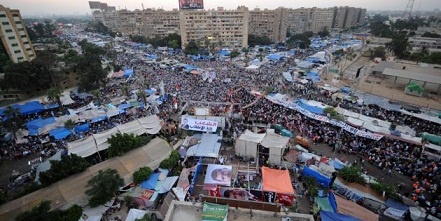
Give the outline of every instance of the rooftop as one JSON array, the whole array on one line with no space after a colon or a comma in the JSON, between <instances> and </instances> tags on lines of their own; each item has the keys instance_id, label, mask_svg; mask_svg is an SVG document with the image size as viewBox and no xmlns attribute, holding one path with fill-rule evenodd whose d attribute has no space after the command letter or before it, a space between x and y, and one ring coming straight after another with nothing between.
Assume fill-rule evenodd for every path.
<instances>
[{"instance_id":1,"label":"rooftop","mask_svg":"<svg viewBox=\"0 0 441 221\"><path fill-rule=\"evenodd\" d=\"M277 213L259 210L253 210L245 209L229 207L227 221L251 221L249 220L258 221L280 221L284 218L288 217L292 220L305 221L314 221L313 215L294 213L287 213L283 212ZM172 202L166 215L164 221L171 221L194 220L201 220L202 216L202 203L197 203L176 201L172 201Z\"/></svg>"}]
</instances>

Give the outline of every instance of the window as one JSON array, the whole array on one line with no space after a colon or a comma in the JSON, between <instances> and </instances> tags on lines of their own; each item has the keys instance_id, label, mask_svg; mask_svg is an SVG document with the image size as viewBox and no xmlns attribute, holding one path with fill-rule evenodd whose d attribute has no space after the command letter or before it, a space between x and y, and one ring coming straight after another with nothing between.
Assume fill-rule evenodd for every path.
<instances>
[{"instance_id":1,"label":"window","mask_svg":"<svg viewBox=\"0 0 441 221\"><path fill-rule=\"evenodd\" d=\"M8 37L9 40L11 40L15 39L15 36L12 36Z\"/></svg>"},{"instance_id":2,"label":"window","mask_svg":"<svg viewBox=\"0 0 441 221\"><path fill-rule=\"evenodd\" d=\"M22 35L19 37L24 38L26 37L26 35Z\"/></svg>"},{"instance_id":3,"label":"window","mask_svg":"<svg viewBox=\"0 0 441 221\"><path fill-rule=\"evenodd\" d=\"M12 29L6 29L5 32L7 33L11 33L12 31Z\"/></svg>"},{"instance_id":4,"label":"window","mask_svg":"<svg viewBox=\"0 0 441 221\"><path fill-rule=\"evenodd\" d=\"M16 58L19 60L23 60L25 58L21 57Z\"/></svg>"},{"instance_id":5,"label":"window","mask_svg":"<svg viewBox=\"0 0 441 221\"><path fill-rule=\"evenodd\" d=\"M17 21L14 23L18 24L21 24L21 21Z\"/></svg>"},{"instance_id":6,"label":"window","mask_svg":"<svg viewBox=\"0 0 441 221\"><path fill-rule=\"evenodd\" d=\"M6 14L0 14L0 17L6 17Z\"/></svg>"},{"instance_id":7,"label":"window","mask_svg":"<svg viewBox=\"0 0 441 221\"><path fill-rule=\"evenodd\" d=\"M7 22L2 22L2 25L9 25L9 22L5 21Z\"/></svg>"},{"instance_id":8,"label":"window","mask_svg":"<svg viewBox=\"0 0 441 221\"><path fill-rule=\"evenodd\" d=\"M20 50L15 50L14 53L17 54L21 52Z\"/></svg>"},{"instance_id":9,"label":"window","mask_svg":"<svg viewBox=\"0 0 441 221\"><path fill-rule=\"evenodd\" d=\"M10 45L13 47L17 47L19 45L16 43Z\"/></svg>"}]
</instances>

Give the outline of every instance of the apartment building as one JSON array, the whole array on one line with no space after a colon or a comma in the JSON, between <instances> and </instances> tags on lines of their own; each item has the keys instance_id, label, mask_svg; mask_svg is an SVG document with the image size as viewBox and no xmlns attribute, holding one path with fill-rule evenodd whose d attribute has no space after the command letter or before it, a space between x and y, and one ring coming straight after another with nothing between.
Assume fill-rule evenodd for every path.
<instances>
[{"instance_id":1,"label":"apartment building","mask_svg":"<svg viewBox=\"0 0 441 221\"><path fill-rule=\"evenodd\" d=\"M202 46L210 46L208 44L218 47L222 47L226 46L231 47L248 47L248 19L249 13L248 8L242 6L234 10L226 10L220 6L217 10L198 11L188 10L180 11L180 31L182 46L185 47L190 41L194 41Z\"/></svg>"},{"instance_id":2,"label":"apartment building","mask_svg":"<svg viewBox=\"0 0 441 221\"><path fill-rule=\"evenodd\" d=\"M287 21L286 22L288 31L293 34L300 34L305 32L309 29L310 15L310 10L307 8L300 8L296 9L287 9L286 12L286 17Z\"/></svg>"},{"instance_id":3,"label":"apartment building","mask_svg":"<svg viewBox=\"0 0 441 221\"><path fill-rule=\"evenodd\" d=\"M15 63L25 61L30 61L35 58L35 52L30 40L23 21L22 20L19 10L7 8L1 5L0 6L0 40L1 38L0 47L0 69L6 64L10 61Z\"/></svg>"},{"instance_id":4,"label":"apartment building","mask_svg":"<svg viewBox=\"0 0 441 221\"><path fill-rule=\"evenodd\" d=\"M334 7L334 11L333 26L331 26L335 29L345 29L360 25L364 25L366 22L366 9L350 7L345 6L347 7Z\"/></svg>"},{"instance_id":5,"label":"apartment building","mask_svg":"<svg viewBox=\"0 0 441 221\"><path fill-rule=\"evenodd\" d=\"M266 9L262 10L258 8L249 11L249 18L248 22L249 28L248 33L258 36L265 36L269 38L274 42L284 42L286 37L287 29L287 10L283 8L278 8L274 10L270 10Z\"/></svg>"},{"instance_id":6,"label":"apartment building","mask_svg":"<svg viewBox=\"0 0 441 221\"><path fill-rule=\"evenodd\" d=\"M311 14L311 18L309 26L309 31L311 31L315 33L319 32L325 29L330 30L332 29L333 19L334 15L334 11L332 8L328 8L324 9L314 7L313 9L312 7L310 14Z\"/></svg>"},{"instance_id":7,"label":"apartment building","mask_svg":"<svg viewBox=\"0 0 441 221\"><path fill-rule=\"evenodd\" d=\"M179 10L175 9L170 11L166 11L161 9L146 9L140 12L140 16L136 17L141 19L138 27L137 25L137 30L139 34L149 37L156 36L164 37L170 34L180 34L180 19Z\"/></svg>"}]
</instances>

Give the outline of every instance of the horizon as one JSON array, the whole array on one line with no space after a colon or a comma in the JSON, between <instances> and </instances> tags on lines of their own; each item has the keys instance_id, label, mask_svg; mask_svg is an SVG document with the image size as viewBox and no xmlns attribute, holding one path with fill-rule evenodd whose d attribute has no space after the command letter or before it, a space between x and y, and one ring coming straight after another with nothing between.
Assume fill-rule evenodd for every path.
<instances>
[{"instance_id":1,"label":"horizon","mask_svg":"<svg viewBox=\"0 0 441 221\"><path fill-rule=\"evenodd\" d=\"M274 9L279 7L292 8L309 8L313 7L322 8L328 8L336 6L346 6L360 8L364 8L368 11L404 11L408 0L389 0L385 2L382 0L371 0L367 2L363 1L345 0L330 0L326 1L320 0L300 0L296 1L288 0L278 0L279 4L275 5L273 0L259 0L258 2L250 0L244 0L239 4L232 0L226 0L222 1L222 6L211 0L204 0L204 9L214 9L221 7L228 9L235 9L239 6L246 6L251 10L255 8L266 9ZM89 8L89 0L66 0L62 1L54 0L3 0L1 4L5 7L13 9L18 9L23 17L48 16L70 16L74 15L79 16L84 16L92 14ZM145 8L151 8L169 10L178 9L178 0L164 0L160 2L149 2L138 0L127 0L123 2L116 0L105 0L100 3L106 3L110 6L115 6L117 10L122 9L133 10ZM425 11L435 11L441 9L441 1L437 0L416 0L413 9L414 13Z\"/></svg>"}]
</instances>

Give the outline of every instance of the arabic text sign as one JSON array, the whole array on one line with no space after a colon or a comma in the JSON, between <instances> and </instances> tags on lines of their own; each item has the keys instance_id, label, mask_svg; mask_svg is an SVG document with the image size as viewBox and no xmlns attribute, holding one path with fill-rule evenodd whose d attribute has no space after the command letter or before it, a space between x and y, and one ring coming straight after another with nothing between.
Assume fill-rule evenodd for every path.
<instances>
[{"instance_id":1,"label":"arabic text sign","mask_svg":"<svg viewBox=\"0 0 441 221\"><path fill-rule=\"evenodd\" d=\"M210 131L211 132L216 132L218 126L218 122L209 120L202 120L198 119L190 118L186 116L182 116L181 121L181 128L187 130L201 131L206 132Z\"/></svg>"}]
</instances>

